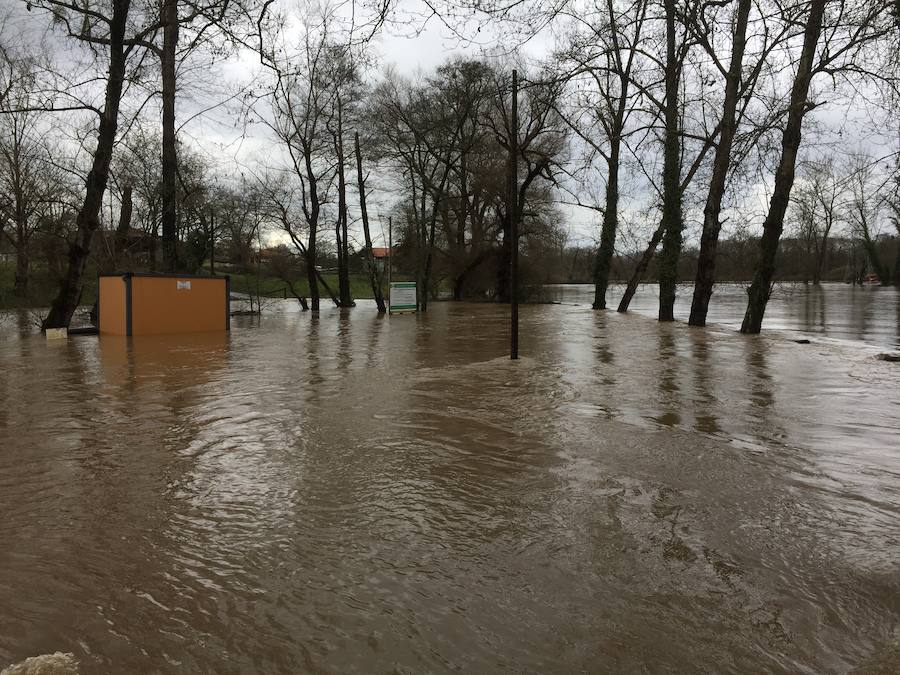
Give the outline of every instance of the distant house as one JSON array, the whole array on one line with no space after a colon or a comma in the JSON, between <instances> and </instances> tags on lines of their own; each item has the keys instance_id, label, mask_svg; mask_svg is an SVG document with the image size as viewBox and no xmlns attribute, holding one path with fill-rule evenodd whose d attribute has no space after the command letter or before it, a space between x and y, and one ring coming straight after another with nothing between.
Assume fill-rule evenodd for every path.
<instances>
[{"instance_id":1,"label":"distant house","mask_svg":"<svg viewBox=\"0 0 900 675\"><path fill-rule=\"evenodd\" d=\"M373 257L377 260L382 260L386 259L390 257L390 252L389 248L385 247L372 247Z\"/></svg>"}]
</instances>

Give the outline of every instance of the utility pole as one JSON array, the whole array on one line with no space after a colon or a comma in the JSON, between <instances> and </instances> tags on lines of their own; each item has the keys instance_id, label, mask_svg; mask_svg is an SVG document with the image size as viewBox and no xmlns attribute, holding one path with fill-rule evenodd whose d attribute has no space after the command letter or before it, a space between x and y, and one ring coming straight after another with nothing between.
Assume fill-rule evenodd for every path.
<instances>
[{"instance_id":1,"label":"utility pole","mask_svg":"<svg viewBox=\"0 0 900 675\"><path fill-rule=\"evenodd\" d=\"M390 215L388 218L388 287L389 294L388 299L388 314L390 314L391 300L392 263L393 256L392 239L392 218Z\"/></svg>"},{"instance_id":2,"label":"utility pole","mask_svg":"<svg viewBox=\"0 0 900 675\"><path fill-rule=\"evenodd\" d=\"M510 283L511 320L510 335L510 359L514 360L518 359L518 230L519 223L518 192L518 76L516 68L512 73L512 91L509 146L509 192L508 215L510 222L510 262L511 266Z\"/></svg>"}]
</instances>

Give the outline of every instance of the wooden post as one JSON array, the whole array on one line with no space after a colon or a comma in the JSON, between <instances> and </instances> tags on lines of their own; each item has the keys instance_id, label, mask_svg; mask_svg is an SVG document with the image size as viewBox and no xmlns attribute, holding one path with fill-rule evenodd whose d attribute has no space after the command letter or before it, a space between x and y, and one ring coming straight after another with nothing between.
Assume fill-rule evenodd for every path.
<instances>
[{"instance_id":1,"label":"wooden post","mask_svg":"<svg viewBox=\"0 0 900 675\"><path fill-rule=\"evenodd\" d=\"M510 359L518 359L518 222L519 218L518 197L518 72L514 69L512 75L512 92L509 147L510 152L508 217L510 218L510 257L511 263L510 286L511 317L510 338Z\"/></svg>"}]
</instances>

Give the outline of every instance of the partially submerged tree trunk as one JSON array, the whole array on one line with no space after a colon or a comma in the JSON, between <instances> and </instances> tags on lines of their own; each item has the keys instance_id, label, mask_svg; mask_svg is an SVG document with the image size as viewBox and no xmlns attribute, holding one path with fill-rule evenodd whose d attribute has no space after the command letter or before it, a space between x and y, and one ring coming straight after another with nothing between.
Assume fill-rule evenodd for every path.
<instances>
[{"instance_id":1,"label":"partially submerged tree trunk","mask_svg":"<svg viewBox=\"0 0 900 675\"><path fill-rule=\"evenodd\" d=\"M316 265L316 243L318 219L320 211L317 180L312 165L311 151L306 147L304 155L307 177L309 183L310 205L310 215L308 219L309 232L307 244L303 252L306 259L307 273L310 301L310 309L316 313L320 308L320 297L318 285L319 274Z\"/></svg>"},{"instance_id":2,"label":"partially submerged tree trunk","mask_svg":"<svg viewBox=\"0 0 900 675\"><path fill-rule=\"evenodd\" d=\"M871 234L866 215L863 208L860 208L858 214L863 246L872 269L877 276L881 284L887 286L891 285L893 280L889 265L882 263L876 243Z\"/></svg>"},{"instance_id":3,"label":"partially submerged tree trunk","mask_svg":"<svg viewBox=\"0 0 900 675\"><path fill-rule=\"evenodd\" d=\"M42 329L67 327L78 305L82 293L84 270L90 252L93 236L100 224L99 215L108 178L110 163L118 125L118 115L126 65L126 57L123 45L130 0L112 0L113 11L110 26L109 63L104 106L100 121L96 148L86 182L85 198L76 218L77 229L74 240L69 247L67 271L48 315L42 325Z\"/></svg>"},{"instance_id":4,"label":"partially submerged tree trunk","mask_svg":"<svg viewBox=\"0 0 900 675\"><path fill-rule=\"evenodd\" d=\"M421 244L424 251L419 251L420 289L417 283L417 294L420 311L426 312L428 301L431 274L433 262L433 255L436 232L436 225L446 184L451 170L450 155L448 151L442 176L437 189L432 191L433 204L428 221L423 221L421 225ZM423 200L422 204L424 213L426 191L423 186Z\"/></svg>"},{"instance_id":5,"label":"partially submerged tree trunk","mask_svg":"<svg viewBox=\"0 0 900 675\"><path fill-rule=\"evenodd\" d=\"M627 312L631 301L638 287L642 280L659 244L663 237L665 230L665 221L661 221L659 225L653 234L627 285L626 289L617 309L618 312L623 313Z\"/></svg>"},{"instance_id":6,"label":"partially submerged tree trunk","mask_svg":"<svg viewBox=\"0 0 900 675\"><path fill-rule=\"evenodd\" d=\"M826 214L826 225L819 246L813 272L813 277L812 281L814 285L820 285L824 270L825 262L828 250L828 241L833 221L831 214Z\"/></svg>"},{"instance_id":7,"label":"partially submerged tree trunk","mask_svg":"<svg viewBox=\"0 0 900 675\"><path fill-rule=\"evenodd\" d=\"M619 80L619 86L615 115L609 130L609 140L610 148L607 160L607 178L601 237L594 268L594 279L595 287L593 309L606 309L606 296L615 248L615 244L618 225L619 176L621 146L628 108L631 73L637 51L647 5L643 2L638 10L635 32L627 47L628 56L624 64L621 58L619 35L616 13L612 0L606 1L609 18L609 27L613 48L613 61Z\"/></svg>"},{"instance_id":8,"label":"partially submerged tree trunk","mask_svg":"<svg viewBox=\"0 0 900 675\"><path fill-rule=\"evenodd\" d=\"M176 70L176 52L179 28L178 15L178 0L163 0L161 11L161 20L163 24L163 45L161 57L162 71L162 162L161 167L162 237L163 269L167 272L175 272L178 266L176 200L177 202L177 158L175 118Z\"/></svg>"},{"instance_id":9,"label":"partially submerged tree trunk","mask_svg":"<svg viewBox=\"0 0 900 675\"><path fill-rule=\"evenodd\" d=\"M22 156L21 137L16 133L17 138L13 142L11 168L13 176L13 207L14 221L13 228L15 232L14 246L16 254L16 267L14 277L14 294L19 297L26 297L28 290L28 282L30 262L29 257L29 242L31 234L29 211L26 207L26 194L27 189L23 183ZM1 213L0 218L4 217Z\"/></svg>"},{"instance_id":10,"label":"partially submerged tree trunk","mask_svg":"<svg viewBox=\"0 0 900 675\"><path fill-rule=\"evenodd\" d=\"M894 272L893 277L894 285L900 287L900 246L898 246L895 262L894 268Z\"/></svg>"},{"instance_id":11,"label":"partially submerged tree trunk","mask_svg":"<svg viewBox=\"0 0 900 675\"><path fill-rule=\"evenodd\" d=\"M27 236L24 231L19 233L16 242L16 267L14 279L14 294L20 297L25 297L28 291L29 263L29 254L27 242Z\"/></svg>"},{"instance_id":12,"label":"partially submerged tree trunk","mask_svg":"<svg viewBox=\"0 0 900 675\"><path fill-rule=\"evenodd\" d=\"M732 53L726 82L720 133L713 162L713 169L704 210L704 219L689 324L695 326L705 326L715 279L715 269L719 236L721 229L720 214L728 174L731 164L731 151L737 127L736 114L740 91L743 58L746 45L746 32L753 0L739 0L732 43Z\"/></svg>"},{"instance_id":13,"label":"partially submerged tree trunk","mask_svg":"<svg viewBox=\"0 0 900 675\"><path fill-rule=\"evenodd\" d=\"M595 288L593 305L593 309L606 309L606 297L611 269L611 265L615 247L615 242L618 223L618 202L619 192L618 181L620 142L620 135L611 138L605 201L600 244L595 262L594 273Z\"/></svg>"},{"instance_id":14,"label":"partially submerged tree trunk","mask_svg":"<svg viewBox=\"0 0 900 675\"><path fill-rule=\"evenodd\" d=\"M319 283L323 287L330 298L336 307L341 307L342 305L338 297L324 278L319 270L315 269L315 275ZM318 296L318 290L317 293Z\"/></svg>"},{"instance_id":15,"label":"partially submerged tree trunk","mask_svg":"<svg viewBox=\"0 0 900 675\"><path fill-rule=\"evenodd\" d=\"M358 188L360 204L360 213L362 222L365 244L365 256L368 274L378 312L383 315L387 311L381 287L381 280L375 262L370 231L366 201L365 184L362 165L362 159L358 131L354 137L354 147L356 159Z\"/></svg>"},{"instance_id":16,"label":"partially submerged tree trunk","mask_svg":"<svg viewBox=\"0 0 900 675\"><path fill-rule=\"evenodd\" d=\"M423 282L423 289L421 311L423 312L427 311L427 307L433 261L434 242L435 242L437 216L437 209L436 207L430 221L430 228L427 234L427 247L425 255Z\"/></svg>"},{"instance_id":17,"label":"partially submerged tree trunk","mask_svg":"<svg viewBox=\"0 0 900 675\"><path fill-rule=\"evenodd\" d=\"M894 264L893 279L894 285L900 287L900 245L898 245L896 253L895 263ZM898 210L897 216L895 220L895 225L897 229L898 237L900 240L900 209L894 208Z\"/></svg>"},{"instance_id":18,"label":"partially submerged tree trunk","mask_svg":"<svg viewBox=\"0 0 900 675\"><path fill-rule=\"evenodd\" d=\"M776 172L774 187L767 216L763 225L763 232L760 242L760 253L752 283L748 291L748 303L741 329L742 333L756 334L760 332L764 314L770 294L775 270L775 261L794 178L796 161L801 139L803 117L809 108L807 98L813 71L813 62L822 28L826 0L811 0L809 13L804 31L804 41L791 93L787 122L782 137L782 152Z\"/></svg>"},{"instance_id":19,"label":"partially submerged tree trunk","mask_svg":"<svg viewBox=\"0 0 900 675\"><path fill-rule=\"evenodd\" d=\"M309 307L306 298L298 293L292 280L286 277L282 279L286 284L291 293L300 305L302 311L308 311Z\"/></svg>"},{"instance_id":20,"label":"partially submerged tree trunk","mask_svg":"<svg viewBox=\"0 0 900 675\"><path fill-rule=\"evenodd\" d=\"M682 247L683 229L681 175L681 141L679 125L679 88L681 72L681 62L676 56L676 13L675 0L665 0L667 51L665 69L665 98L664 117L665 123L662 220L664 229L661 254L659 260L659 321L674 321L674 307L678 277L678 264Z\"/></svg>"},{"instance_id":21,"label":"partially submerged tree trunk","mask_svg":"<svg viewBox=\"0 0 900 675\"><path fill-rule=\"evenodd\" d=\"M344 307L351 307L353 303L350 290L349 275L348 215L346 195L345 157L343 141L342 106L340 93L337 93L337 128L335 134L335 150L337 161L338 183L338 219L336 227L337 256L338 264L338 280L340 305Z\"/></svg>"}]
</instances>

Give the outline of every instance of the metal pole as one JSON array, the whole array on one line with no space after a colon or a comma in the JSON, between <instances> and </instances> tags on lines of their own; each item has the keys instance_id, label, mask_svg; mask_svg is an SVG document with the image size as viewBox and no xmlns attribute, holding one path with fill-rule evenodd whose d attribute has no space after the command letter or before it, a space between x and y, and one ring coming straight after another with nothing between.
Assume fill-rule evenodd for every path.
<instances>
[{"instance_id":1,"label":"metal pole","mask_svg":"<svg viewBox=\"0 0 900 675\"><path fill-rule=\"evenodd\" d=\"M390 315L391 297L392 265L393 250L392 245L392 217L389 215L388 222L388 277L389 285L388 292L389 290L388 305L388 312Z\"/></svg>"},{"instance_id":2,"label":"metal pole","mask_svg":"<svg viewBox=\"0 0 900 675\"><path fill-rule=\"evenodd\" d=\"M514 69L512 75L512 90L510 136L510 171L509 184L510 188L509 203L511 262L510 289L511 297L510 358L514 360L518 358L518 228L519 224L518 191L518 72Z\"/></svg>"}]
</instances>

